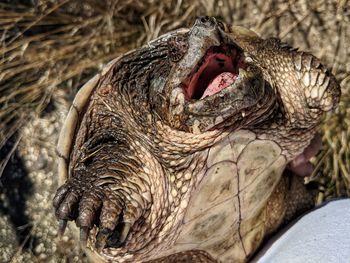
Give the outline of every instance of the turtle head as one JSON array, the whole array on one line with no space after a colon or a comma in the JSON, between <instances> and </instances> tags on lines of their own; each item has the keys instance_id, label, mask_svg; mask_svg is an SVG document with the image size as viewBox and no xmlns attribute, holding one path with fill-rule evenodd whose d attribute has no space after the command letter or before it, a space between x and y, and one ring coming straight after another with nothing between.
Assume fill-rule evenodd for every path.
<instances>
[{"instance_id":1,"label":"turtle head","mask_svg":"<svg viewBox=\"0 0 350 263\"><path fill-rule=\"evenodd\" d=\"M233 126L237 127L260 121L262 115L268 116L275 103L275 97L272 88L266 84L262 70L246 59L244 51L230 36L226 31L227 26L211 17L200 17L195 22L192 28L182 34L172 36L168 41L169 55L173 65L168 78L166 93L168 97L167 110L169 123L175 128L195 133L200 133L210 130Z\"/></svg>"},{"instance_id":2,"label":"turtle head","mask_svg":"<svg viewBox=\"0 0 350 263\"><path fill-rule=\"evenodd\" d=\"M263 39L252 31L241 27L226 25L211 17L199 17L191 29L173 35L167 39L168 51L168 58L171 62L171 68L165 90L165 94L167 98L166 113L169 123L175 128L196 133L227 127L241 127L254 125L275 117L276 114L281 113L283 120L298 127L314 127L319 121L322 113L335 108L339 101L340 89L333 75L311 54L293 49L275 38Z\"/></svg>"}]
</instances>

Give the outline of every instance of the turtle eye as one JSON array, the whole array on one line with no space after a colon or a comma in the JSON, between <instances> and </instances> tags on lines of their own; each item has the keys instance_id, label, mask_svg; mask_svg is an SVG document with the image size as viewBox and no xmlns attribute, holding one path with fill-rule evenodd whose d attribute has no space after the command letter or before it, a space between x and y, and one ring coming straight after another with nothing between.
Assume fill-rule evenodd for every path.
<instances>
[{"instance_id":1,"label":"turtle eye","mask_svg":"<svg viewBox=\"0 0 350 263\"><path fill-rule=\"evenodd\" d=\"M169 59L173 62L177 62L181 60L182 58L186 53L188 49L188 43L186 38L182 36L172 36L174 37L170 37L167 42L168 46L168 55Z\"/></svg>"}]
</instances>

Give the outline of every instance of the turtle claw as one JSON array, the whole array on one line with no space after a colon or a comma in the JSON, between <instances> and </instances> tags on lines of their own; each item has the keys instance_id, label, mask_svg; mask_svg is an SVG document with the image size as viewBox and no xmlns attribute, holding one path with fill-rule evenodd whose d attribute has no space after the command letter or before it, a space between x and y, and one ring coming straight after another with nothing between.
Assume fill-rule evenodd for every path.
<instances>
[{"instance_id":1,"label":"turtle claw","mask_svg":"<svg viewBox=\"0 0 350 263\"><path fill-rule=\"evenodd\" d=\"M125 224L120 224L122 225L121 230L114 229L116 230L102 229L100 230L96 238L96 240L95 247L98 252L101 252L104 247L119 247L125 242L128 235L132 226L131 223L123 223Z\"/></svg>"},{"instance_id":2,"label":"turtle claw","mask_svg":"<svg viewBox=\"0 0 350 263\"><path fill-rule=\"evenodd\" d=\"M89 234L90 230L88 227L81 227L80 232L80 241L83 248L85 248L86 247Z\"/></svg>"},{"instance_id":3,"label":"turtle claw","mask_svg":"<svg viewBox=\"0 0 350 263\"><path fill-rule=\"evenodd\" d=\"M121 231L120 238L119 236L119 241L121 244L124 243L129 233L131 227L131 223L127 222L125 222L123 227Z\"/></svg>"},{"instance_id":4,"label":"turtle claw","mask_svg":"<svg viewBox=\"0 0 350 263\"><path fill-rule=\"evenodd\" d=\"M82 185L68 183L58 190L54 199L54 203L56 216L59 221L59 228L58 232L61 237L64 233L68 220L74 220L80 229L80 241L82 247L86 247L88 242L90 230L96 226L99 230L96 237L95 249L99 252L106 247L119 247L125 243L134 222L140 217L141 211L140 207L136 206L130 202L126 202L127 198L119 193L113 191L107 187L90 187L87 191L83 191Z\"/></svg>"},{"instance_id":5,"label":"turtle claw","mask_svg":"<svg viewBox=\"0 0 350 263\"><path fill-rule=\"evenodd\" d=\"M111 230L107 229L101 229L98 233L96 240L95 247L98 252L101 252L104 247L105 247L107 240L112 232Z\"/></svg>"},{"instance_id":6,"label":"turtle claw","mask_svg":"<svg viewBox=\"0 0 350 263\"><path fill-rule=\"evenodd\" d=\"M67 225L67 220L63 219L60 219L59 222L58 232L58 236L61 237L63 236Z\"/></svg>"}]
</instances>

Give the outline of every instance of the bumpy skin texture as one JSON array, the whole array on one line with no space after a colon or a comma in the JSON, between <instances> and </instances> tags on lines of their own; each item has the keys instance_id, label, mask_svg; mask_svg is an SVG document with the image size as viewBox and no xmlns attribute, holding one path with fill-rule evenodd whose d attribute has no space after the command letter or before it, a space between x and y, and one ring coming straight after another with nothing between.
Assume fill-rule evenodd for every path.
<instances>
[{"instance_id":1,"label":"bumpy skin texture","mask_svg":"<svg viewBox=\"0 0 350 263\"><path fill-rule=\"evenodd\" d=\"M298 178L283 173L287 163L296 158L308 146L323 113L336 107L341 92L334 78L313 55L292 49L276 39L262 39L247 29L224 25L213 18L203 17L198 19L190 30L181 30L167 34L139 49L132 51L113 62L77 96L61 137L75 136L70 142L62 138L58 148L61 175L66 181L58 190L53 202L62 233L68 220L74 220L80 229L80 237L97 260L123 262L224 262L247 261L265 238L282 224L310 206L312 198ZM237 80L228 87L200 100L209 79L228 70L237 76Z\"/></svg>"}]
</instances>

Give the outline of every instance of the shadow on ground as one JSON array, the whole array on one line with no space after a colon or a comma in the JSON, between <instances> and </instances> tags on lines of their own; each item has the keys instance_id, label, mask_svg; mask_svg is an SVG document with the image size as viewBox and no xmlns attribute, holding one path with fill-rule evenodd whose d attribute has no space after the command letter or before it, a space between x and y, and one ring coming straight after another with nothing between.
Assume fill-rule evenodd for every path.
<instances>
[{"instance_id":1,"label":"shadow on ground","mask_svg":"<svg viewBox=\"0 0 350 263\"><path fill-rule=\"evenodd\" d=\"M33 193L33 184L27 173L22 160L18 155L17 150L9 160L0 179L0 210L1 216L7 216L16 234L18 243L22 249L30 248L35 242L35 238L31 235L32 225L30 218L25 213L27 200ZM3 161L15 143L17 137L13 136L0 151L0 159Z\"/></svg>"}]
</instances>

